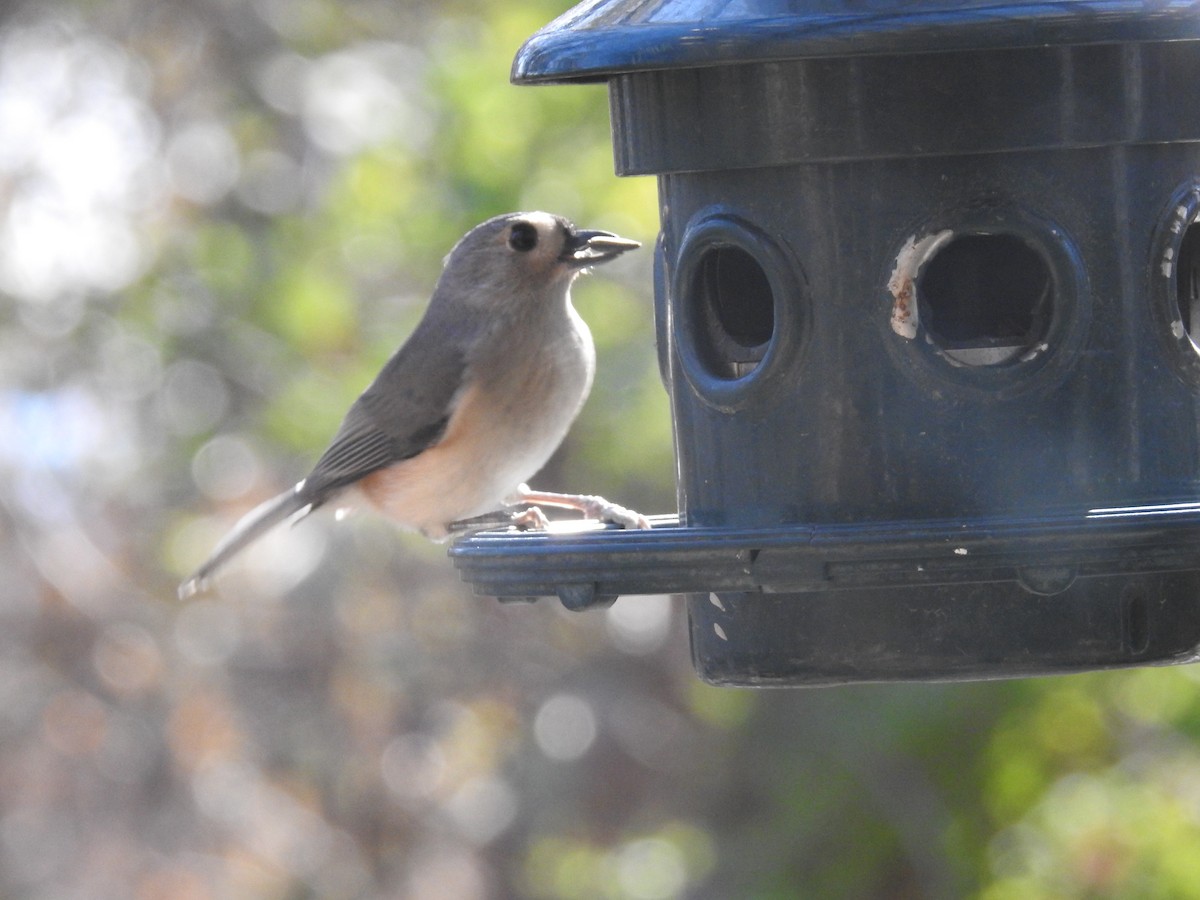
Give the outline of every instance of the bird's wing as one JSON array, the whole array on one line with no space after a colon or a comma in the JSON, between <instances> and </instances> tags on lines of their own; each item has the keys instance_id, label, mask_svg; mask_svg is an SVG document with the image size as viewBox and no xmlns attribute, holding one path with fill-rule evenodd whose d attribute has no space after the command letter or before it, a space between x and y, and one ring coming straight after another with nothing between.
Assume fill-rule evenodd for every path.
<instances>
[{"instance_id":1,"label":"bird's wing","mask_svg":"<svg viewBox=\"0 0 1200 900\"><path fill-rule=\"evenodd\" d=\"M466 355L452 345L417 332L389 361L374 381L351 407L334 438L304 483L304 491L316 506L327 500L331 492L355 482L377 470L412 457L438 442L444 433L463 385L466 367Z\"/></svg>"}]
</instances>

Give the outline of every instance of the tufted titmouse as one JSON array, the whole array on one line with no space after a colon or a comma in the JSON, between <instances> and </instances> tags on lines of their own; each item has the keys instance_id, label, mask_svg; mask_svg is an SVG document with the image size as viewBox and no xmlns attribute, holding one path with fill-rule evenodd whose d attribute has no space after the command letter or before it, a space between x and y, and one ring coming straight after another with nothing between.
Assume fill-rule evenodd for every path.
<instances>
[{"instance_id":1,"label":"tufted titmouse","mask_svg":"<svg viewBox=\"0 0 1200 900\"><path fill-rule=\"evenodd\" d=\"M640 244L604 231L582 231L561 217L535 211L494 217L469 231L450 252L422 321L350 409L328 448L305 479L247 514L179 591L185 597L203 589L219 567L270 528L299 512L306 514L336 498L341 507L365 501L402 525L443 540L459 522L510 506L535 502L576 508L634 527L650 527L644 517L596 498L531 492L523 482L541 469L562 440L589 392L594 372L594 349L590 332L571 304L569 288L583 268L608 261Z\"/></svg>"}]
</instances>

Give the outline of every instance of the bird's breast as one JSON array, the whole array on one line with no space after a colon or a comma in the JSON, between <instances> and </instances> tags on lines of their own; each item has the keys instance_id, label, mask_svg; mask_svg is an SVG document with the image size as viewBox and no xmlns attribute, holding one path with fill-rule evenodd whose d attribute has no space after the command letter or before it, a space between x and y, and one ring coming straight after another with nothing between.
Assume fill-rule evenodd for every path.
<instances>
[{"instance_id":1,"label":"bird's breast","mask_svg":"<svg viewBox=\"0 0 1200 900\"><path fill-rule=\"evenodd\" d=\"M360 485L371 503L402 524L438 536L448 523L495 510L522 483L534 477L561 443L590 390L594 368L594 348L587 327L571 309L571 318L559 333L521 334L504 351L475 360L441 441L416 456L366 477Z\"/></svg>"}]
</instances>

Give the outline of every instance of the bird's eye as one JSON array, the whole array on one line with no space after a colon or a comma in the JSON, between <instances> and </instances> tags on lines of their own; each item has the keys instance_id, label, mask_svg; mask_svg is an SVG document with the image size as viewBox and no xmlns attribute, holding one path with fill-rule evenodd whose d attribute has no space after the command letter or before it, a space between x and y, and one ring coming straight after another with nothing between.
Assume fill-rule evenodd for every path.
<instances>
[{"instance_id":1,"label":"bird's eye","mask_svg":"<svg viewBox=\"0 0 1200 900\"><path fill-rule=\"evenodd\" d=\"M512 226L508 241L509 247L518 252L525 253L531 251L538 244L538 233L536 227L527 222L518 222Z\"/></svg>"}]
</instances>

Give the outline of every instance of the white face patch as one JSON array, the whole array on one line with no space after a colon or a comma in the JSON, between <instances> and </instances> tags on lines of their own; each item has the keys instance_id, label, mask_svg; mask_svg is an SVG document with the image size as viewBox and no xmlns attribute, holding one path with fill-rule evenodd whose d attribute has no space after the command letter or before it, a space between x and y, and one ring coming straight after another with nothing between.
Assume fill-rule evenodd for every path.
<instances>
[{"instance_id":1,"label":"white face patch","mask_svg":"<svg viewBox=\"0 0 1200 900\"><path fill-rule=\"evenodd\" d=\"M540 235L545 236L554 233L558 226L558 219L549 213L538 211L524 214L521 218L536 227Z\"/></svg>"},{"instance_id":2,"label":"white face patch","mask_svg":"<svg viewBox=\"0 0 1200 900\"><path fill-rule=\"evenodd\" d=\"M557 258L562 249L562 242L563 236L559 220L551 214L539 211L527 214L523 219L536 228L539 238L538 246L534 251L537 256L543 258L550 257Z\"/></svg>"},{"instance_id":3,"label":"white face patch","mask_svg":"<svg viewBox=\"0 0 1200 900\"><path fill-rule=\"evenodd\" d=\"M515 254L522 267L528 272L545 272L557 268L564 246L566 231L560 218L545 212L536 211L512 216L509 226L504 232L510 253ZM522 230L527 231L526 239L530 228L536 230L536 245L520 247L513 243L514 232Z\"/></svg>"}]
</instances>

